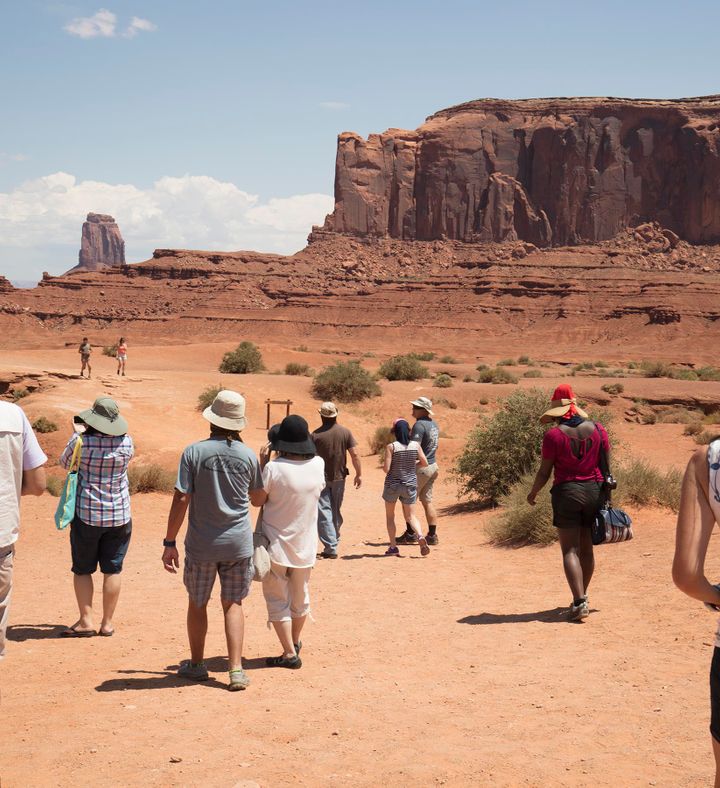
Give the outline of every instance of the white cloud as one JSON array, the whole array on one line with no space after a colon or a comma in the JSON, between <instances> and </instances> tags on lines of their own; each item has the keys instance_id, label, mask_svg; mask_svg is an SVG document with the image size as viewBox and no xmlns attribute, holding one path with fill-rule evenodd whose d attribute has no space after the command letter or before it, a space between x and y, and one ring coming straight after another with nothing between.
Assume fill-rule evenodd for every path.
<instances>
[{"instance_id":1,"label":"white cloud","mask_svg":"<svg viewBox=\"0 0 720 788\"><path fill-rule=\"evenodd\" d=\"M334 101L324 101L319 104L320 108L331 110L342 110L350 108L350 104L344 102Z\"/></svg>"},{"instance_id":2,"label":"white cloud","mask_svg":"<svg viewBox=\"0 0 720 788\"><path fill-rule=\"evenodd\" d=\"M117 18L114 13L106 9L101 9L91 17L78 17L70 21L64 28L66 32L84 39L100 37L114 37Z\"/></svg>"},{"instance_id":3,"label":"white cloud","mask_svg":"<svg viewBox=\"0 0 720 788\"><path fill-rule=\"evenodd\" d=\"M123 35L128 38L132 38L139 32L153 32L157 30L157 25L146 19L133 16L129 25Z\"/></svg>"},{"instance_id":4,"label":"white cloud","mask_svg":"<svg viewBox=\"0 0 720 788\"><path fill-rule=\"evenodd\" d=\"M333 197L322 194L303 194L264 201L231 183L204 176L163 177L146 190L130 184L110 184L91 180L81 181L71 174L59 172L26 182L10 192L0 194L0 266L7 268L6 261L33 260L31 272L39 274L44 268L59 273L75 264L80 242L81 226L88 212L106 213L115 216L126 243L126 256L132 262L149 258L155 248L187 248L217 250L252 250L287 254L302 249L313 224L321 224L333 207ZM21 278L28 278L25 265ZM59 260L57 248L63 249Z\"/></svg>"}]
</instances>

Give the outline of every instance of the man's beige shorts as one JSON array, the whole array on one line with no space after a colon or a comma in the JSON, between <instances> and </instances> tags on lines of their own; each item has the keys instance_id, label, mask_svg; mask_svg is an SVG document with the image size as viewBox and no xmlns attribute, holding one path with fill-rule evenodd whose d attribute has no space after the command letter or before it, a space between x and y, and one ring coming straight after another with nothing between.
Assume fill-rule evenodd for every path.
<instances>
[{"instance_id":1,"label":"man's beige shorts","mask_svg":"<svg viewBox=\"0 0 720 788\"><path fill-rule=\"evenodd\" d=\"M417 473L417 485L418 499L422 502L432 502L433 487L434 483L438 476L439 469L437 463L433 463L423 468L418 468Z\"/></svg>"},{"instance_id":2,"label":"man's beige shorts","mask_svg":"<svg viewBox=\"0 0 720 788\"><path fill-rule=\"evenodd\" d=\"M13 559L14 555L14 545L0 548L0 659L3 658L5 650L5 639L12 588Z\"/></svg>"}]
</instances>

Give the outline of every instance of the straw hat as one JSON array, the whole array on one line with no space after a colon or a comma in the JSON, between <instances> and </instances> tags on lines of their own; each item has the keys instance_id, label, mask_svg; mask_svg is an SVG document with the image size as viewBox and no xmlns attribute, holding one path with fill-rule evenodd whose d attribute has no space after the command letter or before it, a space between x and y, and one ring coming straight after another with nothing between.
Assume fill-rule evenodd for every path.
<instances>
[{"instance_id":1,"label":"straw hat","mask_svg":"<svg viewBox=\"0 0 720 788\"><path fill-rule=\"evenodd\" d=\"M565 416L569 414L576 415L588 420L589 414L577 406L574 393L570 385L566 384L562 384L556 388L551 401L551 408L544 412L540 418L540 423L546 423Z\"/></svg>"}]
</instances>

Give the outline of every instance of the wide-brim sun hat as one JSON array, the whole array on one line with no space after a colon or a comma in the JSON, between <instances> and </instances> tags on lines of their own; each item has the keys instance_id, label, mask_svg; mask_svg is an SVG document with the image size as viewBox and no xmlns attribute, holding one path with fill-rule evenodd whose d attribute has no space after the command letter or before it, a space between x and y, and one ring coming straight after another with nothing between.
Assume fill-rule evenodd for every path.
<instances>
[{"instance_id":1,"label":"wide-brim sun hat","mask_svg":"<svg viewBox=\"0 0 720 788\"><path fill-rule=\"evenodd\" d=\"M411 405L415 407L420 408L426 410L429 416L433 415L432 409L433 405L432 401L426 397L419 397L416 399L411 401Z\"/></svg>"},{"instance_id":2,"label":"wide-brim sun hat","mask_svg":"<svg viewBox=\"0 0 720 788\"><path fill-rule=\"evenodd\" d=\"M588 420L589 414L576 405L576 398L570 385L566 384L562 384L556 388L551 401L551 407L540 416L540 423L546 423L565 416L569 414L581 416L580 417Z\"/></svg>"},{"instance_id":3,"label":"wide-brim sun hat","mask_svg":"<svg viewBox=\"0 0 720 788\"><path fill-rule=\"evenodd\" d=\"M113 436L120 436L126 434L128 430L128 424L125 418L120 415L119 408L116 402L111 397L101 397L96 399L91 408L78 413L75 419L83 422L90 427L106 435Z\"/></svg>"},{"instance_id":4,"label":"wide-brim sun hat","mask_svg":"<svg viewBox=\"0 0 720 788\"><path fill-rule=\"evenodd\" d=\"M210 423L223 429L234 431L241 431L248 424L245 415L245 398L240 394L230 390L222 390L217 395L210 406L205 409L202 414Z\"/></svg>"},{"instance_id":5,"label":"wide-brim sun hat","mask_svg":"<svg viewBox=\"0 0 720 788\"><path fill-rule=\"evenodd\" d=\"M338 414L338 409L336 405L332 402L328 401L323 403L319 409L319 413L322 417L331 418L336 418Z\"/></svg>"},{"instance_id":6,"label":"wide-brim sun hat","mask_svg":"<svg viewBox=\"0 0 720 788\"><path fill-rule=\"evenodd\" d=\"M271 446L274 451L303 455L316 455L316 449L315 444L310 435L307 422L304 418L298 415L288 415L279 425L275 425L269 432L269 438L272 433Z\"/></svg>"}]
</instances>

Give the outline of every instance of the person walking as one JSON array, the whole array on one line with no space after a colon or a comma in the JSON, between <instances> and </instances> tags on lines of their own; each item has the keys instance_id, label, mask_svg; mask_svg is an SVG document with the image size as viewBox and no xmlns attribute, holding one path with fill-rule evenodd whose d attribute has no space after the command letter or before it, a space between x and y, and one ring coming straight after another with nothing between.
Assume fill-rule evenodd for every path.
<instances>
[{"instance_id":1,"label":"person walking","mask_svg":"<svg viewBox=\"0 0 720 788\"><path fill-rule=\"evenodd\" d=\"M558 531L565 575L572 594L572 602L568 611L569 621L579 621L589 616L588 589L594 570L594 559L591 528L604 497L603 474L600 468L600 453L604 452L609 463L610 446L607 433L601 423L590 420L589 415L578 406L571 386L564 384L555 389L550 408L539 418L542 423L556 423L544 435L542 443L542 461L526 501L535 506L537 496L555 471L551 494L554 525Z\"/></svg>"},{"instance_id":2,"label":"person walking","mask_svg":"<svg viewBox=\"0 0 720 788\"><path fill-rule=\"evenodd\" d=\"M269 541L268 552L272 566L263 580L263 591L269 617L282 648L282 655L266 659L266 666L299 669L302 665L300 636L310 610L309 579L316 559L318 502L326 483L324 461L318 456L305 419L297 415L290 415L269 431L270 445L262 452L263 480L261 531ZM270 450L277 452L277 456L270 461Z\"/></svg>"},{"instance_id":3,"label":"person walking","mask_svg":"<svg viewBox=\"0 0 720 788\"><path fill-rule=\"evenodd\" d=\"M13 568L15 548L19 533L20 517L20 497L26 495L40 496L46 489L45 465L47 457L42 450L27 418L18 405L0 401L0 661L5 657L5 641L13 583Z\"/></svg>"},{"instance_id":4,"label":"person walking","mask_svg":"<svg viewBox=\"0 0 720 788\"><path fill-rule=\"evenodd\" d=\"M117 359L118 363L117 374L120 375L125 376L125 370L127 359L127 346L124 337L120 337L117 346Z\"/></svg>"},{"instance_id":5,"label":"person walking","mask_svg":"<svg viewBox=\"0 0 720 788\"><path fill-rule=\"evenodd\" d=\"M385 502L387 529L390 543L385 555L399 557L400 553L397 546L395 521L394 516L397 500L401 501L402 507L406 522L412 527L423 557L430 553L426 538L422 534L419 522L415 514L415 505L417 498L417 467L423 468L427 466L428 462L419 443L410 439L410 429L407 420L399 418L394 421L392 430L396 440L386 445L383 467L386 474L382 496Z\"/></svg>"},{"instance_id":6,"label":"person walking","mask_svg":"<svg viewBox=\"0 0 720 788\"><path fill-rule=\"evenodd\" d=\"M347 465L347 454L349 454L356 474L353 481L355 489L359 489L362 483L362 475L360 455L357 449L357 443L349 429L337 423L338 410L334 402L324 402L319 410L322 423L312 434L318 456L323 459L325 466L325 486L320 495L317 523L319 538L323 545L322 558L335 559L339 556L337 551L343 519L341 511L344 495L346 477L350 474Z\"/></svg>"},{"instance_id":7,"label":"person walking","mask_svg":"<svg viewBox=\"0 0 720 788\"><path fill-rule=\"evenodd\" d=\"M181 660L178 676L202 682L210 677L204 659L205 641L208 627L207 608L216 577L220 578L220 599L223 611L228 652L229 690L243 690L251 683L242 666L242 652L244 636L244 613L241 604L248 594L253 576L253 545L250 504L261 505L262 483L259 462L254 452L243 443L240 433L247 425L245 400L238 392L222 390L202 415L210 424L210 437L189 445L182 453L163 546L162 562L165 570L175 575L179 567L179 554L176 539L189 508L183 579L188 595L187 628L191 659Z\"/></svg>"},{"instance_id":8,"label":"person walking","mask_svg":"<svg viewBox=\"0 0 720 788\"><path fill-rule=\"evenodd\" d=\"M427 467L417 467L417 488L418 498L423 508L428 527L426 539L428 545L438 545L437 526L438 515L433 502L433 488L439 472L436 456L439 440L440 430L438 424L433 420L432 401L426 397L420 397L411 402L413 419L415 419L411 432L411 439L419 443L427 459ZM406 521L406 531L397 540L397 544L417 544L417 537L410 523Z\"/></svg>"},{"instance_id":9,"label":"person walking","mask_svg":"<svg viewBox=\"0 0 720 788\"><path fill-rule=\"evenodd\" d=\"M87 337L83 337L81 344L79 345L78 352L80 354L81 364L81 368L80 377L84 377L84 372L87 367L88 379L91 379L91 369L90 358L92 349Z\"/></svg>"},{"instance_id":10,"label":"person walking","mask_svg":"<svg viewBox=\"0 0 720 788\"><path fill-rule=\"evenodd\" d=\"M75 516L71 524L70 538L74 589L79 612L78 620L59 634L64 637L89 637L97 634L107 637L114 635L113 619L121 589L121 573L131 537L132 526L127 468L134 454L133 442L128 433L128 425L114 400L108 397L100 397L86 410L74 417L75 429L58 462L67 469L70 465L77 440L82 436ZM99 631L93 625L93 576L99 564L103 577L103 612Z\"/></svg>"}]
</instances>

